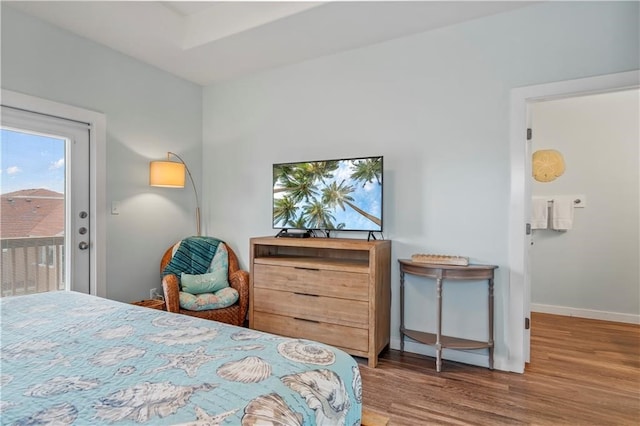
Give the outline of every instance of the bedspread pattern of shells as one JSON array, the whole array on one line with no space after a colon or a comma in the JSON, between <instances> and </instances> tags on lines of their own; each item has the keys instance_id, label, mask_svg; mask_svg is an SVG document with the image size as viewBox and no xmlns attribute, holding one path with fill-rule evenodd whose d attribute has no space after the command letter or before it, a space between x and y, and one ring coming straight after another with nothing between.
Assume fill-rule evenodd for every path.
<instances>
[{"instance_id":1,"label":"bedspread pattern of shells","mask_svg":"<svg viewBox=\"0 0 640 426\"><path fill-rule=\"evenodd\" d=\"M27 411L28 400L13 399L13 392L2 392L0 403L0 414L14 420L12 424L54 423L59 424L92 424L131 423L166 424L199 425L241 424L246 425L359 425L362 399L362 382L357 364L351 359L345 364L345 354L337 349L311 341L291 339L192 318L172 315L146 308L122 309L119 305L98 303L90 299L94 309L85 300L80 308L66 310L66 319L54 321L55 332L3 343L1 385L7 390L14 386L19 395L36 401L32 411ZM69 337L71 342L79 342L83 335L108 345L88 345L84 353L66 351L71 343L53 340L53 335ZM15 367L31 361L30 371L57 372L24 381ZM148 320L150 327L142 334L137 331L135 324ZM10 322L6 327L20 333L19 322ZM82 318L84 325L78 326L68 319ZM213 349L213 341L225 341L224 345ZM110 313L118 318L104 322ZM92 394L89 402L79 399ZM41 320L43 305L38 306Z\"/></svg>"}]
</instances>

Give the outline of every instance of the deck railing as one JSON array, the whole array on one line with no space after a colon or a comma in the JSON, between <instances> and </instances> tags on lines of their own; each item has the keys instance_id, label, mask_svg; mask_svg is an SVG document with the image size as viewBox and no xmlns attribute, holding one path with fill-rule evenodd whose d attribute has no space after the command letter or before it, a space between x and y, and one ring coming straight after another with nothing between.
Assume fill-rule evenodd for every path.
<instances>
[{"instance_id":1,"label":"deck railing","mask_svg":"<svg viewBox=\"0 0 640 426\"><path fill-rule=\"evenodd\" d=\"M64 237L32 237L0 239L2 252L1 264L2 268L1 276L2 282L0 297L60 290L65 290L64 257Z\"/></svg>"}]
</instances>

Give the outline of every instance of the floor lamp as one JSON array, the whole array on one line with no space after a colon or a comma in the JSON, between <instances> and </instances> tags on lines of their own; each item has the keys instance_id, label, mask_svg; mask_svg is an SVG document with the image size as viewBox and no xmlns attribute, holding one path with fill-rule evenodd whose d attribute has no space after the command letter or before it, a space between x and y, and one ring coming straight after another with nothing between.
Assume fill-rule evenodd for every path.
<instances>
[{"instance_id":1,"label":"floor lamp","mask_svg":"<svg viewBox=\"0 0 640 426\"><path fill-rule=\"evenodd\" d=\"M200 215L200 209L198 196L195 184L190 171L183 159L173 152L167 152L167 161L151 161L149 167L149 182L150 186L158 187L179 188L184 188L185 184L185 169L187 173L193 188L196 200L196 220L197 236L201 236ZM170 161L172 155L177 158L180 162Z\"/></svg>"}]
</instances>

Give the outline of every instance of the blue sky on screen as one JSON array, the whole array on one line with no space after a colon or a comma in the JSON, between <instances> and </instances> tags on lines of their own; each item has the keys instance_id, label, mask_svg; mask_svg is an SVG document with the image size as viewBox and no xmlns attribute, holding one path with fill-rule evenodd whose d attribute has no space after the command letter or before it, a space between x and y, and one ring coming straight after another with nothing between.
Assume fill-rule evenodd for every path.
<instances>
[{"instance_id":1,"label":"blue sky on screen","mask_svg":"<svg viewBox=\"0 0 640 426\"><path fill-rule=\"evenodd\" d=\"M0 164L0 190L2 194L25 189L43 188L63 193L64 189L65 169L64 165L65 153L65 141L61 139L3 129L0 132L1 159Z\"/></svg>"}]
</instances>

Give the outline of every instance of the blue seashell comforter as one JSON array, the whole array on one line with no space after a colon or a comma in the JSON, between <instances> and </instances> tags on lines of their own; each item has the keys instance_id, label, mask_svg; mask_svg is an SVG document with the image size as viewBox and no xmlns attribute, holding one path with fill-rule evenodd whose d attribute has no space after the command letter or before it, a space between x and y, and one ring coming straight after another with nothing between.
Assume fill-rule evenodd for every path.
<instances>
[{"instance_id":1,"label":"blue seashell comforter","mask_svg":"<svg viewBox=\"0 0 640 426\"><path fill-rule=\"evenodd\" d=\"M126 425L359 425L361 417L362 388L358 366L353 358L339 349L311 341L291 339L215 322L118 302L74 292L53 292L0 299L1 324L0 421L2 425L98 425L103 424Z\"/></svg>"}]
</instances>

